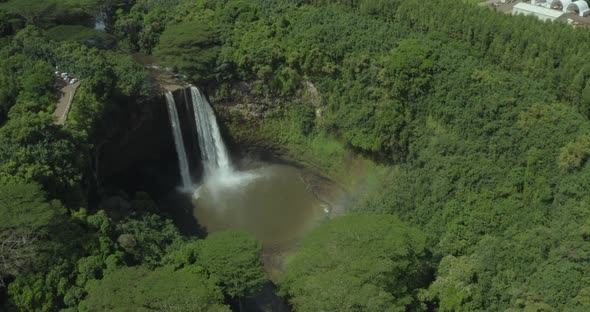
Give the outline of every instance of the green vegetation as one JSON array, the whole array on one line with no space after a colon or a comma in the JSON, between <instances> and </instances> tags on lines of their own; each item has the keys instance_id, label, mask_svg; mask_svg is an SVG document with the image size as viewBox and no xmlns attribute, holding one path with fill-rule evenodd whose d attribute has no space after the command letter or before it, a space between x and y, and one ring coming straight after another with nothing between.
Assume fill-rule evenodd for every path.
<instances>
[{"instance_id":1,"label":"green vegetation","mask_svg":"<svg viewBox=\"0 0 590 312\"><path fill-rule=\"evenodd\" d=\"M306 237L297 253L287 264L288 270L280 284L286 293L291 298L291 302L296 311L327 311L336 310L349 311L353 310L372 311L406 311L406 307L414 305L418 302L415 297L414 291L425 284L425 280L420 276L425 249L425 237L416 230L409 228L394 217L385 215L368 215L352 214L326 222Z\"/></svg>"},{"instance_id":2,"label":"green vegetation","mask_svg":"<svg viewBox=\"0 0 590 312\"><path fill-rule=\"evenodd\" d=\"M86 43L90 42L99 46L113 46L116 39L112 36L100 30L95 30L95 29L78 25L60 25L47 30L46 35L50 40L59 41L73 41L82 43Z\"/></svg>"},{"instance_id":3,"label":"green vegetation","mask_svg":"<svg viewBox=\"0 0 590 312\"><path fill-rule=\"evenodd\" d=\"M208 25L207 21L204 17L203 20L189 21L176 25L170 25L162 35L158 46L154 52L162 61L174 64L175 69L190 73L194 73L191 78L196 80L211 79L211 76L200 76L199 73L206 71L215 65L220 49L216 44L217 33Z\"/></svg>"},{"instance_id":4,"label":"green vegetation","mask_svg":"<svg viewBox=\"0 0 590 312\"><path fill-rule=\"evenodd\" d=\"M350 214L325 221L304 238L275 285L296 311L587 311L590 303L590 215L587 207L590 200L590 66L585 65L590 49L590 35L587 30L497 13L467 1L444 0L274 1L169 0L105 1L9 1L0 3L0 220L0 305L9 311L132 311L143 310L216 311L239 310L247 297L255 295L268 282L261 267L261 244L244 232L227 231L199 239L185 237L145 193L135 194L128 209L118 210L90 202L89 187L93 178L90 152L97 142L104 116L151 92L147 73L128 56L130 51L152 54L167 67L212 91L211 98L226 102L241 101L258 108L253 115L240 106L219 107L232 140L281 150L284 154L338 180L354 193L346 203ZM57 98L53 78L55 66L80 78L81 83L66 127L54 125L52 116ZM88 29L97 11L105 15L107 33ZM94 38L114 42L91 47L87 41Z\"/></svg>"},{"instance_id":5,"label":"green vegetation","mask_svg":"<svg viewBox=\"0 0 590 312\"><path fill-rule=\"evenodd\" d=\"M55 219L63 216L65 211L58 202L49 203L45 199L45 195L38 185L4 182L0 186L0 204L3 208L0 212L0 216L4 221L0 227L0 250L2 257L0 261L0 285L6 285L2 278L10 275L15 276L33 266L43 248L42 245L47 238L50 226L56 223ZM3 242L14 242L7 245Z\"/></svg>"},{"instance_id":6,"label":"green vegetation","mask_svg":"<svg viewBox=\"0 0 590 312\"><path fill-rule=\"evenodd\" d=\"M0 11L19 19L23 19L26 23L38 26L46 26L57 23L63 23L68 24L77 23L81 23L90 18L95 12L98 0L46 0L42 1L36 0L10 0L0 4ZM16 20L7 20L8 24L15 24Z\"/></svg>"},{"instance_id":7,"label":"green vegetation","mask_svg":"<svg viewBox=\"0 0 590 312\"><path fill-rule=\"evenodd\" d=\"M226 232L211 234L201 245L197 257L205 271L208 272L209 276L222 286L224 293L232 297L241 297L253 294L260 289L265 280L261 267L260 255L261 253L261 244L247 234L241 232L227 231Z\"/></svg>"},{"instance_id":8,"label":"green vegetation","mask_svg":"<svg viewBox=\"0 0 590 312\"><path fill-rule=\"evenodd\" d=\"M103 279L94 283L90 287L88 296L79 306L80 311L193 311L197 312L202 311L231 311L228 307L223 305L223 296L220 289L200 274L189 270L183 270L175 271L168 267L159 268L155 270L151 270L145 267L126 267L112 272Z\"/></svg>"}]
</instances>

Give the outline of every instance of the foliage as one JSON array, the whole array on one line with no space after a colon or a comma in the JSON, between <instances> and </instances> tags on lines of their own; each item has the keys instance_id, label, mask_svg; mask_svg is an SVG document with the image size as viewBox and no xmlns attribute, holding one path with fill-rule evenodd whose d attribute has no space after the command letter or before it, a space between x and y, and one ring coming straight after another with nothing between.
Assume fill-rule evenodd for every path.
<instances>
[{"instance_id":1,"label":"foliage","mask_svg":"<svg viewBox=\"0 0 590 312\"><path fill-rule=\"evenodd\" d=\"M50 40L57 41L74 41L83 44L89 44L104 47L113 46L117 39L101 30L96 30L92 28L78 25L59 25L47 30L45 34Z\"/></svg>"},{"instance_id":2,"label":"foliage","mask_svg":"<svg viewBox=\"0 0 590 312\"><path fill-rule=\"evenodd\" d=\"M97 4L97 0L46 0L42 1L32 0L10 0L0 4L0 10L9 14L18 16L23 19L28 23L38 26L47 26L56 23L69 23L76 22L83 23L90 19L95 10Z\"/></svg>"},{"instance_id":3,"label":"foliage","mask_svg":"<svg viewBox=\"0 0 590 312\"><path fill-rule=\"evenodd\" d=\"M261 247L260 243L250 235L244 232L235 230L230 230L222 232L213 233L204 240L188 242L168 255L165 262L173 265L178 268L184 268L204 274L221 288L226 295L234 299L252 295L259 291L266 280L260 259Z\"/></svg>"},{"instance_id":4,"label":"foliage","mask_svg":"<svg viewBox=\"0 0 590 312\"><path fill-rule=\"evenodd\" d=\"M386 88L390 90L389 96L405 100L416 100L417 97L426 93L426 89L431 80L435 70L436 62L433 58L434 51L422 42L415 39L401 40L399 46L394 49L384 57L382 67L377 77L380 83Z\"/></svg>"},{"instance_id":5,"label":"foliage","mask_svg":"<svg viewBox=\"0 0 590 312\"><path fill-rule=\"evenodd\" d=\"M45 194L41 189L39 185L33 184L15 183L5 180L0 182L0 219L4 220L0 226L0 279L0 288L5 287L4 279L24 273L34 268L35 262L39 262L44 244L51 226L56 223L54 219L63 216L64 210L60 203L56 201L48 202Z\"/></svg>"},{"instance_id":6,"label":"foliage","mask_svg":"<svg viewBox=\"0 0 590 312\"><path fill-rule=\"evenodd\" d=\"M223 304L223 296L220 289L212 282L201 274L187 270L175 270L169 267L164 267L153 270L141 267L128 267L119 269L105 276L103 280L93 282L89 287L89 295L79 306L79 311L184 311L188 312L207 311L231 311L228 307Z\"/></svg>"},{"instance_id":7,"label":"foliage","mask_svg":"<svg viewBox=\"0 0 590 312\"><path fill-rule=\"evenodd\" d=\"M48 224L62 212L56 202L50 203L45 200L46 195L41 189L39 185L33 184L14 183L7 181L2 181L0 189L0 204L3 222L0 226L3 230L14 229L22 227L40 228Z\"/></svg>"},{"instance_id":8,"label":"foliage","mask_svg":"<svg viewBox=\"0 0 590 312\"><path fill-rule=\"evenodd\" d=\"M25 112L17 115L15 109L24 104L18 104L12 109L14 113L10 120L0 130L0 176L12 176L23 181L41 183L51 194L65 196L68 191L74 189L80 180L80 169L83 164L83 159L79 153L78 142L67 132L53 124L53 117L46 113Z\"/></svg>"},{"instance_id":9,"label":"foliage","mask_svg":"<svg viewBox=\"0 0 590 312\"><path fill-rule=\"evenodd\" d=\"M221 286L225 294L231 297L239 297L248 296L256 293L262 286L265 280L260 259L261 251L261 244L249 234L239 231L230 230L209 235L202 243L198 252L198 262L211 279Z\"/></svg>"},{"instance_id":10,"label":"foliage","mask_svg":"<svg viewBox=\"0 0 590 312\"><path fill-rule=\"evenodd\" d=\"M297 311L346 310L381 311L405 311L416 303L412 293L423 283L420 279L423 269L421 261L425 250L425 240L423 235L416 230L406 226L394 217L383 215L365 215L354 214L327 221L307 236L301 244L299 251L287 262L287 272L280 284L282 292L289 295L291 303Z\"/></svg>"},{"instance_id":11,"label":"foliage","mask_svg":"<svg viewBox=\"0 0 590 312\"><path fill-rule=\"evenodd\" d=\"M568 171L580 168L586 161L590 155L590 137L584 136L574 142L570 143L562 148L559 158L559 167L564 171Z\"/></svg>"},{"instance_id":12,"label":"foliage","mask_svg":"<svg viewBox=\"0 0 590 312\"><path fill-rule=\"evenodd\" d=\"M115 34L126 39L121 42L133 50L151 53L153 48L158 44L159 37L164 29L166 24L173 16L172 12L175 4L178 4L178 0L155 1L149 0L141 0L136 2L127 15L121 10L117 10L117 16L114 28Z\"/></svg>"},{"instance_id":13,"label":"foliage","mask_svg":"<svg viewBox=\"0 0 590 312\"><path fill-rule=\"evenodd\" d=\"M160 39L160 43L154 52L164 63L173 65L176 70L191 74L191 78L198 81L211 78L210 68L214 67L220 50L216 45L218 40L216 30L211 27L205 18L199 20L189 21L167 27Z\"/></svg>"},{"instance_id":14,"label":"foliage","mask_svg":"<svg viewBox=\"0 0 590 312\"><path fill-rule=\"evenodd\" d=\"M149 266L136 267L144 271L152 271L161 264L158 260L165 251L173 248L172 243L180 244L179 231L168 222L155 215L146 215L138 219L132 219L118 225L103 211L90 215L82 210L74 214L75 219L69 219L64 215L60 223L52 219L51 226L55 247L49 248L44 256L35 258L42 263L36 270L29 270L18 275L15 281L9 284L10 297L12 305L21 310L34 311L53 311L64 308L75 308L93 290L93 286L105 279L109 282L109 276L116 276L129 265L147 263ZM131 236L134 244L130 246L121 237ZM164 296L171 296L164 291L172 292L168 285L162 284ZM170 297L171 304L180 304L185 301ZM216 288L211 298L222 296L221 291ZM200 302L204 296L209 296L207 292L194 290L203 293L196 299ZM161 273L153 279L156 280L170 273ZM134 283L134 275L125 282ZM177 272L174 276L187 274ZM190 306L200 306L195 303L190 303ZM221 295L214 295L217 291ZM53 257L47 257L50 253Z\"/></svg>"},{"instance_id":15,"label":"foliage","mask_svg":"<svg viewBox=\"0 0 590 312\"><path fill-rule=\"evenodd\" d=\"M15 55L8 57L0 62L0 69L4 75L0 81L0 122L4 122L11 108L18 102L23 103L23 106L36 111L46 110L54 100L54 95L52 94L53 80L52 68L47 63L26 58L21 55Z\"/></svg>"},{"instance_id":16,"label":"foliage","mask_svg":"<svg viewBox=\"0 0 590 312\"><path fill-rule=\"evenodd\" d=\"M156 266L167 253L169 248L174 248L174 244L180 243L183 239L177 229L170 220L166 220L155 214L150 214L137 219L131 219L119 225L117 231L121 233L118 239L121 244L124 245L126 251L131 255L133 263L144 263L151 266Z\"/></svg>"}]
</instances>

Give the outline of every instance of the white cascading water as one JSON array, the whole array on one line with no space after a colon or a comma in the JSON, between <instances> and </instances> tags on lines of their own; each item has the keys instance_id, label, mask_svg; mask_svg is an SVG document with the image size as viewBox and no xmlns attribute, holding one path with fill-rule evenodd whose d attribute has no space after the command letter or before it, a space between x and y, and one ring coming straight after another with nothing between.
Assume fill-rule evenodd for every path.
<instances>
[{"instance_id":1,"label":"white cascading water","mask_svg":"<svg viewBox=\"0 0 590 312\"><path fill-rule=\"evenodd\" d=\"M200 92L198 88L191 86L190 88L192 97L192 101L197 131L198 140L206 178L214 174L230 175L234 171L221 135L219 129L214 112L204 95Z\"/></svg>"},{"instance_id":2,"label":"white cascading water","mask_svg":"<svg viewBox=\"0 0 590 312\"><path fill-rule=\"evenodd\" d=\"M190 176L190 171L188 161L181 130L180 123L178 115L174 98L171 92L167 91L165 94L171 127L175 145L179 163L180 174L182 179L182 186L184 189L188 189L192 186L192 182Z\"/></svg>"},{"instance_id":3,"label":"white cascading water","mask_svg":"<svg viewBox=\"0 0 590 312\"><path fill-rule=\"evenodd\" d=\"M198 88L191 86L191 91L192 101L195 118L197 135L204 169L204 178L202 184L194 191L193 198L199 198L202 191L209 192L214 200L218 201L229 192L234 192L239 191L246 184L259 176L256 172L248 172L234 170L226 148L220 133L214 112L204 95L200 92Z\"/></svg>"},{"instance_id":4,"label":"white cascading water","mask_svg":"<svg viewBox=\"0 0 590 312\"><path fill-rule=\"evenodd\" d=\"M277 246L284 244L290 246L296 237L312 224L308 220L324 215L317 213L317 203L320 203L306 187L300 172L294 168L272 165L265 165L246 170L239 170L239 165L233 166L219 129L214 111L203 94L196 87L190 86L195 122L195 134L193 139L197 139L200 150L203 169L203 178L192 193L193 213L200 225L205 226L209 233L235 228L246 230L265 242Z\"/></svg>"}]
</instances>

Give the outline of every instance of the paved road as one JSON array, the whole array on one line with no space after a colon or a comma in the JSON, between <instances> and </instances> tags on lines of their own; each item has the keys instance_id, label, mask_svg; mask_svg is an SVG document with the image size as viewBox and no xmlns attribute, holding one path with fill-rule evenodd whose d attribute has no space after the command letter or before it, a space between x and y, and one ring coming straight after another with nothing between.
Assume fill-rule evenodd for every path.
<instances>
[{"instance_id":1,"label":"paved road","mask_svg":"<svg viewBox=\"0 0 590 312\"><path fill-rule=\"evenodd\" d=\"M55 118L55 124L60 125L64 125L67 120L69 112L71 108L72 102L77 89L80 85L79 81L75 83L67 85L60 90L61 96L57 104L56 109L53 114Z\"/></svg>"}]
</instances>

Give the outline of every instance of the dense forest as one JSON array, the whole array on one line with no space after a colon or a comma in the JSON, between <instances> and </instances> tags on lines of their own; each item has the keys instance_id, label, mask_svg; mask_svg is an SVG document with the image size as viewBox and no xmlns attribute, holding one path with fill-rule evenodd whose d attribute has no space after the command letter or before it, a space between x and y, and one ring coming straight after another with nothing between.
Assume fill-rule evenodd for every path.
<instances>
[{"instance_id":1,"label":"dense forest","mask_svg":"<svg viewBox=\"0 0 590 312\"><path fill-rule=\"evenodd\" d=\"M268 286L296 311L590 311L590 109L590 34L587 29L496 12L492 9L457 0L66 0L0 0L0 310L12 311L248 311L248 300ZM348 187L345 215L322 221L299 241L296 252L286 259L283 272L271 280L261 261L262 244L250 233L238 229L197 236L182 233L167 209L144 190L127 195L129 210L116 212L94 199L93 154L108 115L123 109L136 99L153 96L157 89L147 71L130 56L136 53L150 55L188 82L208 89L212 99L236 98L241 92L270 106L264 118L253 121L233 112L223 120L230 140L280 149L291 158ZM55 86L55 68L74 74L81 81L65 126L55 124L53 115L58 97ZM362 158L364 168L352 171L346 166L350 153ZM310 97L310 84L319 93ZM96 30L97 20L106 26Z\"/></svg>"}]
</instances>

